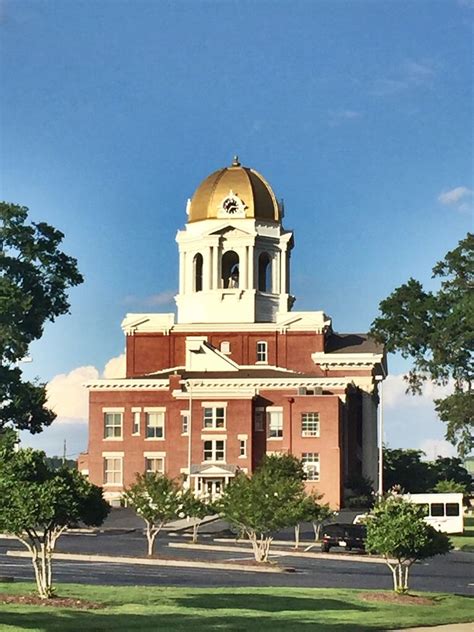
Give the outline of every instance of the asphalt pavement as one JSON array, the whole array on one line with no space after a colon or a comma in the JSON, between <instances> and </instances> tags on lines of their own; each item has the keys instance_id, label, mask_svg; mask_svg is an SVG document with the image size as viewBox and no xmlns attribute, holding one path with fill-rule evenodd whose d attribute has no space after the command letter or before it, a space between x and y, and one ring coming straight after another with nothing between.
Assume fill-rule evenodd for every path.
<instances>
[{"instance_id":1,"label":"asphalt pavement","mask_svg":"<svg viewBox=\"0 0 474 632\"><path fill-rule=\"evenodd\" d=\"M234 551L199 550L167 547L169 543L190 541L184 536L166 533L158 535L156 550L158 557L186 560L202 560L203 569L144 566L132 563L120 564L111 562L55 561L54 570L55 581L94 584L129 585L154 585L208 587L225 586L256 586L339 587L373 589L391 589L391 573L384 564L360 562L352 559L350 553L344 556L335 554L332 560L330 555L320 559L280 555L270 557L284 567L292 567L295 572L275 573L255 573L243 570L221 570L210 568L209 562L249 561L253 559L249 545L236 546ZM411 572L411 589L416 590L455 593L474 596L474 554L465 552L452 552L445 556L440 556L415 565ZM102 533L78 534L65 534L58 542L58 552L110 555L111 559L115 556L144 556L146 541L141 531L123 532L111 530ZM25 550L17 540L0 540L0 575L11 576L19 580L33 580L31 563L28 559L6 556L6 550ZM200 541L212 544L213 536L204 534Z\"/></svg>"}]
</instances>

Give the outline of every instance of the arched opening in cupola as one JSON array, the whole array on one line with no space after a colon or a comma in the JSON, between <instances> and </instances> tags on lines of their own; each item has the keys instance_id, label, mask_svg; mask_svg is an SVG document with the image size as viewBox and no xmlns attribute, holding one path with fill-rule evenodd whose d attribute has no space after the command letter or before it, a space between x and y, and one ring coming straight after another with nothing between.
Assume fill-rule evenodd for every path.
<instances>
[{"instance_id":1,"label":"arched opening in cupola","mask_svg":"<svg viewBox=\"0 0 474 632\"><path fill-rule=\"evenodd\" d=\"M199 252L194 256L193 263L193 268L194 290L196 292L200 292L203 288L203 257Z\"/></svg>"},{"instance_id":2,"label":"arched opening in cupola","mask_svg":"<svg viewBox=\"0 0 474 632\"><path fill-rule=\"evenodd\" d=\"M260 254L258 261L258 290L264 292L272 292L272 272L271 259L268 253L264 252Z\"/></svg>"},{"instance_id":3,"label":"arched opening in cupola","mask_svg":"<svg viewBox=\"0 0 474 632\"><path fill-rule=\"evenodd\" d=\"M239 288L239 258L236 252L231 250L226 252L225 252L222 258L222 284L224 288Z\"/></svg>"}]
</instances>

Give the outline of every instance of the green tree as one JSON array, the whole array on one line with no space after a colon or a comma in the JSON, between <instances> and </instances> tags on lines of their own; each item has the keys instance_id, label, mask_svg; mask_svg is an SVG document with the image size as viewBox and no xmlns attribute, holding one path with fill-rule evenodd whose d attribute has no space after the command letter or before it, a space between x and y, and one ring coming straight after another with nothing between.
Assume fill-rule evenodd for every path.
<instances>
[{"instance_id":1,"label":"green tree","mask_svg":"<svg viewBox=\"0 0 474 632\"><path fill-rule=\"evenodd\" d=\"M269 549L275 533L283 528L293 526L300 520L302 503L305 496L303 479L294 475L296 471L304 472L302 467L295 470L295 457L287 455L277 456L268 456L251 477L241 472L237 474L233 481L227 486L217 505L221 515L251 541L256 562L268 562Z\"/></svg>"},{"instance_id":2,"label":"green tree","mask_svg":"<svg viewBox=\"0 0 474 632\"><path fill-rule=\"evenodd\" d=\"M46 392L44 384L23 380L22 371L16 364L26 356L30 344L41 337L45 323L69 311L67 289L82 283L83 279L78 271L76 260L60 251L60 246L64 236L60 231L45 223L28 223L28 208L1 202L0 207L0 403L0 428L9 425L35 433L52 423L56 415L46 407Z\"/></svg>"},{"instance_id":3,"label":"green tree","mask_svg":"<svg viewBox=\"0 0 474 632\"><path fill-rule=\"evenodd\" d=\"M446 534L437 531L425 522L424 518L425 512L422 506L411 503L396 495L388 495L377 502L366 522L367 528L366 550L372 553L377 553L383 556L392 573L394 590L400 593L406 593L408 589L409 572L411 567L417 560L421 560L449 552L452 548L451 542Z\"/></svg>"},{"instance_id":4,"label":"green tree","mask_svg":"<svg viewBox=\"0 0 474 632\"><path fill-rule=\"evenodd\" d=\"M90 526L99 526L108 514L110 507L102 497L102 490L88 482L77 470L70 470L66 468L56 469L49 467L44 453L29 449L14 451L7 445L1 445L0 450L0 531L14 536L25 545L31 555L38 591L41 598L53 597L52 561L57 540L67 528L81 522Z\"/></svg>"},{"instance_id":5,"label":"green tree","mask_svg":"<svg viewBox=\"0 0 474 632\"><path fill-rule=\"evenodd\" d=\"M188 489L182 494L182 509L185 516L193 520L192 539L192 543L196 543L198 536L198 529L202 522L207 516L211 516L215 511L213 504L205 501L195 495L192 491Z\"/></svg>"},{"instance_id":6,"label":"green tree","mask_svg":"<svg viewBox=\"0 0 474 632\"><path fill-rule=\"evenodd\" d=\"M433 473L428 462L420 460L424 454L421 450L407 449L391 449L384 446L383 453L383 477L384 491L388 491L397 486L407 493L420 493L429 492L434 484Z\"/></svg>"},{"instance_id":7,"label":"green tree","mask_svg":"<svg viewBox=\"0 0 474 632\"><path fill-rule=\"evenodd\" d=\"M435 461L430 463L430 467L435 484L444 481L452 481L464 487L468 493L472 490L473 485L471 476L465 467L461 459L454 457L438 457Z\"/></svg>"},{"instance_id":8,"label":"green tree","mask_svg":"<svg viewBox=\"0 0 474 632\"><path fill-rule=\"evenodd\" d=\"M159 473L136 474L136 480L124 493L124 499L144 521L146 526L146 535L148 544L147 555L152 556L155 539L166 523L184 515L183 506L183 493L179 482Z\"/></svg>"},{"instance_id":9,"label":"green tree","mask_svg":"<svg viewBox=\"0 0 474 632\"><path fill-rule=\"evenodd\" d=\"M436 410L440 419L446 423L446 439L456 446L461 456L467 455L472 447L474 416L474 400L472 396L474 331L474 235L470 233L433 268L433 277L441 280L438 292L425 291L421 283L411 278L380 303L380 316L372 323L371 334L378 341L384 343L388 352L401 352L403 357L413 359L414 365L407 378L407 390L414 394L420 393L424 383L429 379L437 384L447 384L451 379L454 384L454 393L444 398L435 400Z\"/></svg>"}]
</instances>

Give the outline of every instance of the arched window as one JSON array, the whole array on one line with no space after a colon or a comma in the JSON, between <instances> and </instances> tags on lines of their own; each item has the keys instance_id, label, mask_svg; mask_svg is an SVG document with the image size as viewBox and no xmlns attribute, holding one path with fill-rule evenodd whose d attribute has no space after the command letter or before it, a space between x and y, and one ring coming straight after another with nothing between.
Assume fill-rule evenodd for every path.
<instances>
[{"instance_id":1,"label":"arched window","mask_svg":"<svg viewBox=\"0 0 474 632\"><path fill-rule=\"evenodd\" d=\"M270 256L265 252L260 254L258 262L258 290L265 292L272 292L272 285L271 272L272 274L271 261Z\"/></svg>"},{"instance_id":2,"label":"arched window","mask_svg":"<svg viewBox=\"0 0 474 632\"><path fill-rule=\"evenodd\" d=\"M194 256L193 263L194 290L196 292L202 291L203 285L203 256L199 253Z\"/></svg>"},{"instance_id":3,"label":"arched window","mask_svg":"<svg viewBox=\"0 0 474 632\"><path fill-rule=\"evenodd\" d=\"M222 279L224 288L239 288L239 258L236 252L232 251L228 251L224 253L222 260Z\"/></svg>"},{"instance_id":4,"label":"arched window","mask_svg":"<svg viewBox=\"0 0 474 632\"><path fill-rule=\"evenodd\" d=\"M226 354L230 354L230 342L228 341L222 341L220 344L220 349L221 353Z\"/></svg>"}]
</instances>

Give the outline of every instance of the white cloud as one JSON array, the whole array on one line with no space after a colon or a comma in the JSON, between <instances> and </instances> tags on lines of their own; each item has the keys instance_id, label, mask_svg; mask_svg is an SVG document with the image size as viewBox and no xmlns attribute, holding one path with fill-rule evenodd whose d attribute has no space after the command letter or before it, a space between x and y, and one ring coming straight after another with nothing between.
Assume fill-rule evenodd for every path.
<instances>
[{"instance_id":1,"label":"white cloud","mask_svg":"<svg viewBox=\"0 0 474 632\"><path fill-rule=\"evenodd\" d=\"M384 383L384 407L389 408L396 408L400 406L414 408L426 407L428 405L432 405L434 399L442 398L452 392L452 385L440 386L436 385L431 382L427 382L423 387L422 395L413 395L410 393L406 393L407 383L403 374L395 374L388 376Z\"/></svg>"},{"instance_id":2,"label":"white cloud","mask_svg":"<svg viewBox=\"0 0 474 632\"><path fill-rule=\"evenodd\" d=\"M120 355L109 360L105 365L102 377L108 379L120 378L125 377L126 371L126 357L125 353Z\"/></svg>"},{"instance_id":3,"label":"white cloud","mask_svg":"<svg viewBox=\"0 0 474 632\"><path fill-rule=\"evenodd\" d=\"M129 305L133 305L149 307L159 306L172 304L174 297L177 293L176 290L166 290L159 293L151 295L145 297L141 297L134 295L129 295L124 298L124 303Z\"/></svg>"},{"instance_id":4,"label":"white cloud","mask_svg":"<svg viewBox=\"0 0 474 632\"><path fill-rule=\"evenodd\" d=\"M100 372L95 366L84 366L75 368L66 374L58 374L47 384L47 398L48 406L58 415L54 423L69 423L86 422L88 418L88 390L83 386L86 382L95 380L100 377ZM105 365L102 377L109 379L124 377L125 373L125 353L110 359Z\"/></svg>"},{"instance_id":5,"label":"white cloud","mask_svg":"<svg viewBox=\"0 0 474 632\"><path fill-rule=\"evenodd\" d=\"M443 398L452 391L453 385L437 386L430 382L425 384L422 395L412 395L406 392L407 383L402 373L388 376L384 383L383 389L384 431L384 442L393 448L410 448L424 450L431 459L435 449L445 452L449 449L454 453L454 448L445 442L443 438L447 426L439 419L435 410L434 399Z\"/></svg>"},{"instance_id":6,"label":"white cloud","mask_svg":"<svg viewBox=\"0 0 474 632\"><path fill-rule=\"evenodd\" d=\"M451 457L456 456L456 450L454 446L445 440L429 438L421 442L420 449L424 452L426 456L426 460L433 461L439 456L444 457Z\"/></svg>"},{"instance_id":7,"label":"white cloud","mask_svg":"<svg viewBox=\"0 0 474 632\"><path fill-rule=\"evenodd\" d=\"M473 191L467 187L463 186L459 186L452 189L440 193L438 197L438 201L445 206L451 206L462 212L469 212L472 208L472 202Z\"/></svg>"},{"instance_id":8,"label":"white cloud","mask_svg":"<svg viewBox=\"0 0 474 632\"><path fill-rule=\"evenodd\" d=\"M48 406L57 414L58 418L57 422L68 422L80 420L85 421L88 416L88 394L83 385L86 381L98 379L99 375L99 371L93 366L84 366L74 369L66 374L61 374L57 375L48 383L47 388Z\"/></svg>"}]
</instances>

